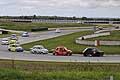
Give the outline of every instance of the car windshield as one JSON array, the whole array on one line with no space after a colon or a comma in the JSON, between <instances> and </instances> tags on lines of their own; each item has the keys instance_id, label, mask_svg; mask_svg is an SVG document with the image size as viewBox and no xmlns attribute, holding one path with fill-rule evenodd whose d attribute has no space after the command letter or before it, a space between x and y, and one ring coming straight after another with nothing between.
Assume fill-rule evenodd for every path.
<instances>
[{"instance_id":1,"label":"car windshield","mask_svg":"<svg viewBox=\"0 0 120 80\"><path fill-rule=\"evenodd\" d=\"M20 47L20 45L13 45L10 47Z\"/></svg>"},{"instance_id":2,"label":"car windshield","mask_svg":"<svg viewBox=\"0 0 120 80\"><path fill-rule=\"evenodd\" d=\"M2 39L2 41L8 41L8 39Z\"/></svg>"},{"instance_id":3,"label":"car windshield","mask_svg":"<svg viewBox=\"0 0 120 80\"><path fill-rule=\"evenodd\" d=\"M15 34L10 35L14 37L17 35Z\"/></svg>"},{"instance_id":4,"label":"car windshield","mask_svg":"<svg viewBox=\"0 0 120 80\"><path fill-rule=\"evenodd\" d=\"M28 32L24 32L23 34L28 34Z\"/></svg>"},{"instance_id":5,"label":"car windshield","mask_svg":"<svg viewBox=\"0 0 120 80\"><path fill-rule=\"evenodd\" d=\"M99 52L100 50L96 48L87 48L82 52L85 53L83 52L87 52L91 51L92 53L92 51Z\"/></svg>"},{"instance_id":6,"label":"car windshield","mask_svg":"<svg viewBox=\"0 0 120 80\"><path fill-rule=\"evenodd\" d=\"M57 48L56 49L56 50L65 51L68 49L64 47L59 47Z\"/></svg>"},{"instance_id":7,"label":"car windshield","mask_svg":"<svg viewBox=\"0 0 120 80\"><path fill-rule=\"evenodd\" d=\"M95 51L99 52L100 50L96 48L92 48L93 51Z\"/></svg>"},{"instance_id":8,"label":"car windshield","mask_svg":"<svg viewBox=\"0 0 120 80\"><path fill-rule=\"evenodd\" d=\"M41 46L39 47L33 47L33 49L43 49L45 48Z\"/></svg>"},{"instance_id":9,"label":"car windshield","mask_svg":"<svg viewBox=\"0 0 120 80\"><path fill-rule=\"evenodd\" d=\"M2 40L5 41L9 41L7 40Z\"/></svg>"},{"instance_id":10,"label":"car windshield","mask_svg":"<svg viewBox=\"0 0 120 80\"><path fill-rule=\"evenodd\" d=\"M16 40L18 38L11 38L11 40Z\"/></svg>"}]
</instances>

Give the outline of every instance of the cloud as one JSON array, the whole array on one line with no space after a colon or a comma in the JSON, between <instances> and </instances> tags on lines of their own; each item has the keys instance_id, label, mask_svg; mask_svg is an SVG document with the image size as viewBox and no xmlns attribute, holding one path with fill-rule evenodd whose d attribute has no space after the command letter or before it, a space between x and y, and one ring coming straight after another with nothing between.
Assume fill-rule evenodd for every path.
<instances>
[{"instance_id":1,"label":"cloud","mask_svg":"<svg viewBox=\"0 0 120 80\"><path fill-rule=\"evenodd\" d=\"M28 8L32 7L37 8L56 8L60 9L67 8L65 9L72 8L97 8L102 7L100 8L104 7L108 7L106 8L113 7L120 7L120 0L2 0L0 3L1 6L5 6L7 7L11 6L18 7L27 7L25 8L29 7Z\"/></svg>"},{"instance_id":2,"label":"cloud","mask_svg":"<svg viewBox=\"0 0 120 80\"><path fill-rule=\"evenodd\" d=\"M29 6L42 7L51 7L62 8L66 8L77 7L75 8L79 7L86 8L90 8L105 7L120 7L120 0L20 0L22 4L25 4Z\"/></svg>"},{"instance_id":3,"label":"cloud","mask_svg":"<svg viewBox=\"0 0 120 80\"><path fill-rule=\"evenodd\" d=\"M111 10L112 12L113 8L117 11L114 15L120 15L116 13L120 13L119 8L120 10L120 0L1 0L0 3L1 12L0 14L5 14L9 15L7 14L13 14L11 15L16 14L14 15L18 14L22 15L21 14L25 15L32 14L36 13L42 15L40 14L47 15L60 15L58 14L63 15L70 15L68 14L72 15L76 14L79 15L83 14L84 15L86 13L93 14L93 10L96 16L98 13L97 13L100 9L100 11L99 13L102 14L100 13L102 10L104 14L105 11L107 12L112 15ZM107 10L108 10L110 11L106 11ZM103 9L105 8L105 10Z\"/></svg>"}]
</instances>

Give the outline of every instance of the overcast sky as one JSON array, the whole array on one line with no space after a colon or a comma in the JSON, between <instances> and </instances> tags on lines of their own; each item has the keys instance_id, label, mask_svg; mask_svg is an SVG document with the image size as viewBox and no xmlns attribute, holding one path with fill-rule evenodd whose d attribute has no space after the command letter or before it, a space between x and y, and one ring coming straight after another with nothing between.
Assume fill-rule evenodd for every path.
<instances>
[{"instance_id":1,"label":"overcast sky","mask_svg":"<svg viewBox=\"0 0 120 80\"><path fill-rule=\"evenodd\" d=\"M21 15L25 16L26 15L35 15L33 14L44 16L75 16L80 17L84 16L89 17L119 17L120 19L120 0L0 0L0 15L3 16L3 15L7 16L12 15L12 16Z\"/></svg>"}]
</instances>

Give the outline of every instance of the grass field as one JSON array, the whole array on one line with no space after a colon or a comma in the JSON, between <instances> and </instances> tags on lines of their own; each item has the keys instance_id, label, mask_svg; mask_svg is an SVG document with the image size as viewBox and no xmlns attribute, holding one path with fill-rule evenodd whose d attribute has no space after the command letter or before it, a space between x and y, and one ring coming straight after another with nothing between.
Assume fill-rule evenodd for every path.
<instances>
[{"instance_id":1,"label":"grass field","mask_svg":"<svg viewBox=\"0 0 120 80\"><path fill-rule=\"evenodd\" d=\"M62 24L56 23L22 23L18 22L20 23L14 22L0 22L0 27L5 29L16 30L27 31L31 31L32 27L33 28L45 27L52 28L65 27L82 27L87 26L85 27L90 26L94 26L89 24L85 24L71 23L66 23Z\"/></svg>"},{"instance_id":2,"label":"grass field","mask_svg":"<svg viewBox=\"0 0 120 80\"><path fill-rule=\"evenodd\" d=\"M115 41L113 40L118 41L119 40L120 42L120 31L113 31L112 30L111 35L107 36L103 36L90 39L86 39L89 40L108 40L113 41L111 40Z\"/></svg>"},{"instance_id":3,"label":"grass field","mask_svg":"<svg viewBox=\"0 0 120 80\"><path fill-rule=\"evenodd\" d=\"M32 27L33 28L45 27L52 28L65 27L88 27L93 26L91 27L96 26L96 25L89 24L85 24L73 23L61 23L63 24L57 23L27 23L23 22L25 23L21 22L4 22L6 21L2 22L4 21L0 22L0 28L8 29L12 30L16 30L27 31L31 31ZM113 26L108 24L106 25L100 24L102 25L97 25L98 27L111 27Z\"/></svg>"},{"instance_id":4,"label":"grass field","mask_svg":"<svg viewBox=\"0 0 120 80\"><path fill-rule=\"evenodd\" d=\"M39 72L30 72L32 73L23 71L15 70L0 70L0 79L3 80L110 80L110 76L113 75L114 75L114 80L120 80L120 74L119 72L117 73L99 72L93 72L95 71L87 72L73 72L75 71L67 72L41 72L43 73Z\"/></svg>"},{"instance_id":5,"label":"grass field","mask_svg":"<svg viewBox=\"0 0 120 80\"><path fill-rule=\"evenodd\" d=\"M23 71L15 70L0 70L0 79L3 80L110 80L109 76L110 77L112 75L114 75L114 79L116 80L120 80L120 73L116 73L100 72L93 72L95 71L89 72L73 72L75 71L67 72L41 72L43 73L39 72L30 72L32 73Z\"/></svg>"},{"instance_id":6,"label":"grass field","mask_svg":"<svg viewBox=\"0 0 120 80\"><path fill-rule=\"evenodd\" d=\"M14 63L14 67L13 69L12 62L13 61L7 60L0 60L0 79L5 80L109 80L109 76L114 76L114 80L120 80L120 64L116 63L116 64L109 63L103 64L105 63L70 63L54 62L37 62L21 61L15 61Z\"/></svg>"},{"instance_id":7,"label":"grass field","mask_svg":"<svg viewBox=\"0 0 120 80\"><path fill-rule=\"evenodd\" d=\"M79 37L85 35L93 33L90 31L82 31L84 32L79 32L67 35L55 38L44 40L30 43L22 45L24 49L25 47L26 50L30 50L28 49L32 47L32 46L40 44L43 45L50 50L55 48L56 47L60 45L63 45L67 47L67 48L72 50L74 54L75 53L79 53L85 49L83 48L90 47L90 46L79 45L75 43L75 39ZM99 48L104 51L105 51L105 54L120 54L120 46L100 46L97 48Z\"/></svg>"}]
</instances>

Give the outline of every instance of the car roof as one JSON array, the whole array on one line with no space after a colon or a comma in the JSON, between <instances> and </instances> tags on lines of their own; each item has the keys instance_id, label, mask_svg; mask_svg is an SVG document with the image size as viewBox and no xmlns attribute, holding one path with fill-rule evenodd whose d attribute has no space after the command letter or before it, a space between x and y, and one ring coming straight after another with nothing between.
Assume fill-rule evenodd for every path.
<instances>
[{"instance_id":1,"label":"car roof","mask_svg":"<svg viewBox=\"0 0 120 80\"><path fill-rule=\"evenodd\" d=\"M2 38L2 40L8 40L8 38Z\"/></svg>"},{"instance_id":2,"label":"car roof","mask_svg":"<svg viewBox=\"0 0 120 80\"><path fill-rule=\"evenodd\" d=\"M59 46L57 47L55 48L64 48L68 49L64 46Z\"/></svg>"},{"instance_id":3,"label":"car roof","mask_svg":"<svg viewBox=\"0 0 120 80\"><path fill-rule=\"evenodd\" d=\"M12 38L9 39L11 40L16 40L18 38L14 37Z\"/></svg>"},{"instance_id":4,"label":"car roof","mask_svg":"<svg viewBox=\"0 0 120 80\"><path fill-rule=\"evenodd\" d=\"M27 32L22 32L25 33L29 33Z\"/></svg>"},{"instance_id":5,"label":"car roof","mask_svg":"<svg viewBox=\"0 0 120 80\"><path fill-rule=\"evenodd\" d=\"M10 34L13 35L17 35L15 34Z\"/></svg>"},{"instance_id":6,"label":"car roof","mask_svg":"<svg viewBox=\"0 0 120 80\"><path fill-rule=\"evenodd\" d=\"M88 47L85 49L98 49L95 47Z\"/></svg>"},{"instance_id":7,"label":"car roof","mask_svg":"<svg viewBox=\"0 0 120 80\"><path fill-rule=\"evenodd\" d=\"M34 45L36 46L32 46L35 47L43 47L43 45Z\"/></svg>"}]
</instances>

